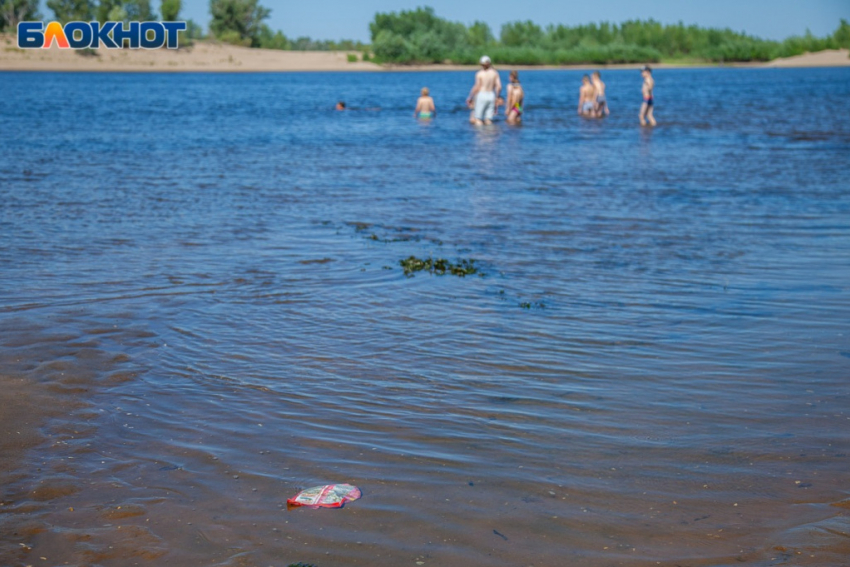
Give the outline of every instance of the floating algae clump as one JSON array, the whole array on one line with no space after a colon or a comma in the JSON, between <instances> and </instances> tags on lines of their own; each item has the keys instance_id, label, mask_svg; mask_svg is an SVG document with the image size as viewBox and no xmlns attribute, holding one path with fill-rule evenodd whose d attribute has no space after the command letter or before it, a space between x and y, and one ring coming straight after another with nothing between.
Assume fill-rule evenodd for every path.
<instances>
[{"instance_id":1,"label":"floating algae clump","mask_svg":"<svg viewBox=\"0 0 850 567\"><path fill-rule=\"evenodd\" d=\"M461 259L456 264L442 258L434 259L432 258L422 259L411 256L399 262L403 269L406 276L413 276L416 272L425 271L437 275L444 275L448 274L462 277L479 273L479 269L474 266L475 259Z\"/></svg>"}]
</instances>

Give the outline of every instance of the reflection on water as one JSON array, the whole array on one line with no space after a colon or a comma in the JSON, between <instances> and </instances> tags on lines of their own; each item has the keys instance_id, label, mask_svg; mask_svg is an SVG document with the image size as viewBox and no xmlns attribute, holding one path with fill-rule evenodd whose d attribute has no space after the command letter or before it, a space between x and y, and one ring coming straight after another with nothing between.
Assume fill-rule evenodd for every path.
<instances>
[{"instance_id":1,"label":"reflection on water","mask_svg":"<svg viewBox=\"0 0 850 567\"><path fill-rule=\"evenodd\" d=\"M472 81L465 73L200 75L4 74L0 148L0 378L53 401L42 417L44 440L9 466L0 507L0 558L7 564L143 565L469 565L838 565L848 556L848 320L850 72L829 70L659 70L657 130L637 127L640 79L636 72L606 72L611 118L583 121L571 105L578 72L522 72L527 99L523 127L471 127L462 100ZM285 501L301 488L332 482L355 483L365 496L341 510L286 510ZM481 276L404 275L398 261L411 256L475 261ZM412 119L412 100L427 83L441 113L428 125ZM779 111L811 96L814 84L825 102L798 116ZM349 107L382 110L333 112L343 82ZM44 99L42 92L67 92L67 99Z\"/></svg>"}]
</instances>

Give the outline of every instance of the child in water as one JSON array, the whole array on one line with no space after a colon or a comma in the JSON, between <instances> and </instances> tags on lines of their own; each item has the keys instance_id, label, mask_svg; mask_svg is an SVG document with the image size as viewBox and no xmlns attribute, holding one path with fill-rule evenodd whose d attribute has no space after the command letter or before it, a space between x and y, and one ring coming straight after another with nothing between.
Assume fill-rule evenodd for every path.
<instances>
[{"instance_id":1,"label":"child in water","mask_svg":"<svg viewBox=\"0 0 850 567\"><path fill-rule=\"evenodd\" d=\"M652 127L656 127L656 122L653 115L654 107L654 80L652 76L652 69L648 66L644 66L641 72L643 79L642 91L643 101L640 111L639 116L641 126L647 126L647 122Z\"/></svg>"},{"instance_id":2,"label":"child in water","mask_svg":"<svg viewBox=\"0 0 850 567\"><path fill-rule=\"evenodd\" d=\"M580 94L578 106L578 114L585 117L592 118L597 118L595 90L589 76L585 74L582 78L582 85L580 89Z\"/></svg>"},{"instance_id":3,"label":"child in water","mask_svg":"<svg viewBox=\"0 0 850 567\"><path fill-rule=\"evenodd\" d=\"M472 89L469 95L466 100L466 104L468 109L470 110L469 121L471 124L475 124L474 100Z\"/></svg>"},{"instance_id":4,"label":"child in water","mask_svg":"<svg viewBox=\"0 0 850 567\"><path fill-rule=\"evenodd\" d=\"M436 113L435 105L433 98L429 96L429 89L425 87L421 89L421 95L417 101L416 107L414 113L415 117L421 120L428 120L434 117Z\"/></svg>"},{"instance_id":5,"label":"child in water","mask_svg":"<svg viewBox=\"0 0 850 567\"><path fill-rule=\"evenodd\" d=\"M518 72L514 70L510 72L509 78L510 82L507 88L507 94L508 98L506 108L506 121L510 124L518 124L522 119L524 92L518 78Z\"/></svg>"}]
</instances>

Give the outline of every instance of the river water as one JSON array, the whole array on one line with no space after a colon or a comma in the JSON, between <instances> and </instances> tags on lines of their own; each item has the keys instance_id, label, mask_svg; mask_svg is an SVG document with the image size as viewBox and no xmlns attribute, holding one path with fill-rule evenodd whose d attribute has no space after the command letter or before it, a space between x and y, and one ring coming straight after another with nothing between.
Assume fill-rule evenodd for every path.
<instances>
[{"instance_id":1,"label":"river water","mask_svg":"<svg viewBox=\"0 0 850 567\"><path fill-rule=\"evenodd\" d=\"M637 71L604 71L612 115L602 122L575 115L579 71L520 72L527 95L524 126L470 127L463 101L472 83L471 73L96 74L0 73L0 369L3 430L12 453L0 495L0 564L23 565L336 566L617 566L840 565L850 548L850 69L701 69L656 71L656 130L638 128L641 77ZM338 482L358 485L364 497L340 510L286 509L285 501L303 487ZM474 275L405 274L399 261L409 257L474 261ZM431 88L439 113L431 124L413 121L412 108L422 86ZM24 425L40 436L15 445ZM335 101L346 100L351 111L334 112Z\"/></svg>"}]
</instances>

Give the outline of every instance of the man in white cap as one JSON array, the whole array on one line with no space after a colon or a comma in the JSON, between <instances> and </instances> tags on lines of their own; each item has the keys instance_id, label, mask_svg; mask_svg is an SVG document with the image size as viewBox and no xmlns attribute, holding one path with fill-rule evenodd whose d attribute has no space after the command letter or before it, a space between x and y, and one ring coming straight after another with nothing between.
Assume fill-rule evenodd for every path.
<instances>
[{"instance_id":1,"label":"man in white cap","mask_svg":"<svg viewBox=\"0 0 850 567\"><path fill-rule=\"evenodd\" d=\"M492 67L490 58L485 55L480 58L480 64L483 68L476 73L474 85L467 101L468 104L474 103L473 123L477 125L487 124L491 124L496 110L496 103L497 97L501 95L502 86L498 72Z\"/></svg>"}]
</instances>

